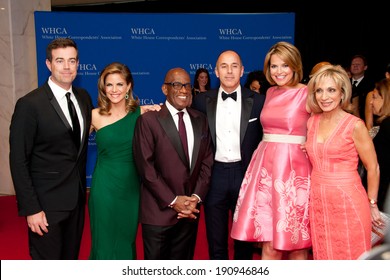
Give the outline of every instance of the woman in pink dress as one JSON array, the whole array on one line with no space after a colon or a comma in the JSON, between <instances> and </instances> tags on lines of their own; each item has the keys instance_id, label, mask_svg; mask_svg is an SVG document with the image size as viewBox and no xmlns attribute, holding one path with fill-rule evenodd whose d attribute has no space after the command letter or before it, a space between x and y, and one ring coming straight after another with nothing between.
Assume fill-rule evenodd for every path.
<instances>
[{"instance_id":1,"label":"woman in pink dress","mask_svg":"<svg viewBox=\"0 0 390 280\"><path fill-rule=\"evenodd\" d=\"M310 222L314 259L330 259L334 260L347 259L358 259L363 253L371 248L371 230L372 224L379 227L382 222L376 202L379 182L379 168L373 143L364 122L360 119L344 111L348 107L352 91L350 82L346 72L341 66L330 65L322 67L311 79L308 84L308 106L314 114L308 121L308 136L305 147L313 167L311 178L310 209ZM368 178L368 188L367 193L362 184L357 168L359 156L367 170Z\"/></svg>"},{"instance_id":2,"label":"woman in pink dress","mask_svg":"<svg viewBox=\"0 0 390 280\"><path fill-rule=\"evenodd\" d=\"M233 219L231 235L233 239L255 242L263 242L262 259L282 259L284 251L289 251L289 259L307 259L307 249L311 247L308 206L309 192L309 177L311 170L311 165L305 153L301 150L300 145L306 141L306 123L310 115L306 107L307 89L301 82L303 75L301 57L298 49L290 43L280 42L271 47L265 58L264 69L267 79L273 86L267 91L265 103L261 113L260 118L264 133L263 139L254 153L242 183Z\"/></svg>"}]
</instances>

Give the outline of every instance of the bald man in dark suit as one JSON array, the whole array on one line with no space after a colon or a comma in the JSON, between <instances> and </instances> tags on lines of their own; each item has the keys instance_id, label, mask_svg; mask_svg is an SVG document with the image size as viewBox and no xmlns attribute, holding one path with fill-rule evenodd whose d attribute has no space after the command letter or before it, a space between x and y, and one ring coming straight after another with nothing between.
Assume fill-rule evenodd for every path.
<instances>
[{"instance_id":1,"label":"bald man in dark suit","mask_svg":"<svg viewBox=\"0 0 390 280\"><path fill-rule=\"evenodd\" d=\"M154 259L167 260L193 260L198 225L200 204L204 199L208 191L213 160L210 136L206 116L202 113L189 107L192 97L190 79L188 72L181 68L174 68L167 72L162 90L167 99L160 111L148 112L138 117L133 141L134 157L141 179L140 220L144 245L144 257L148 260ZM179 114L183 114L185 126L187 144L182 144L179 132Z\"/></svg>"},{"instance_id":2,"label":"bald man in dark suit","mask_svg":"<svg viewBox=\"0 0 390 280\"><path fill-rule=\"evenodd\" d=\"M215 72L220 81L220 87L197 96L193 100L192 107L199 110L207 115L213 145L214 157L214 162L210 189L204 203L206 224L206 229L210 259L229 259L228 244L228 239L230 235L229 218L233 215L244 175L253 153L262 138L263 133L259 118L264 104L265 96L240 86L240 79L245 71L240 57L234 50L228 50L221 53L216 63ZM253 259L253 243L234 240L234 259Z\"/></svg>"}]
</instances>

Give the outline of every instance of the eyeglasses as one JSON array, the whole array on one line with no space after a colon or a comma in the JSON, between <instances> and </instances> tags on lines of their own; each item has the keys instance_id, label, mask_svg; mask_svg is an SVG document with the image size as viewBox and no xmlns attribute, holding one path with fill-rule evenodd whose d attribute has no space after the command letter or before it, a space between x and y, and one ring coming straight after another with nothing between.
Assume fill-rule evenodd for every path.
<instances>
[{"instance_id":1,"label":"eyeglasses","mask_svg":"<svg viewBox=\"0 0 390 280\"><path fill-rule=\"evenodd\" d=\"M192 88L191 83L185 83L185 84L178 82L173 82L169 83L165 83L163 84L170 85L176 90L181 90L184 86L186 90L191 90Z\"/></svg>"}]
</instances>

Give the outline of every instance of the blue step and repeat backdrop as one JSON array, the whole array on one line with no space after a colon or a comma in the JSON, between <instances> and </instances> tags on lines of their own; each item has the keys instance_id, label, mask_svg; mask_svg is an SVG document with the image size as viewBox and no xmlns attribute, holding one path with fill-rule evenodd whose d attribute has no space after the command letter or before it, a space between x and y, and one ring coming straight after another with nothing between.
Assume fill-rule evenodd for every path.
<instances>
[{"instance_id":1,"label":"blue step and repeat backdrop","mask_svg":"<svg viewBox=\"0 0 390 280\"><path fill-rule=\"evenodd\" d=\"M218 56L224 50L231 49L237 51L242 57L245 73L240 81L244 83L248 72L255 70L262 70L265 54L272 45L279 41L287 41L294 44L295 13L237 14L189 14L163 13L159 14L131 13L89 13L67 12L42 12L38 11L34 13L35 21L38 74L38 82L41 86L50 75L45 63L46 56L45 52L47 44L52 40L59 37L69 37L75 40L78 45L80 61L77 77L74 84L87 89L91 96L95 106L97 105L97 81L101 68L112 62L117 61L128 65L133 75L134 81L134 94L139 97L141 104L158 104L165 100L161 87L167 70L174 67L182 67L189 72L193 81L196 70L201 67L209 69L211 77L211 84L214 89L219 86L214 70L215 63ZM89 136L89 145L87 171L87 183L89 187L96 159L96 144L94 140L94 133Z\"/></svg>"}]
</instances>

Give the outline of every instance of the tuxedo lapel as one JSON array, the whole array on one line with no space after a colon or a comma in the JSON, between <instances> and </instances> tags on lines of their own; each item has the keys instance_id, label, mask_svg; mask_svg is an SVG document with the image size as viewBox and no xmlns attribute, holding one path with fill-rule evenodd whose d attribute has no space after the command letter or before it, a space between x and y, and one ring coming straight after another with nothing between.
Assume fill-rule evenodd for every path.
<instances>
[{"instance_id":1,"label":"tuxedo lapel","mask_svg":"<svg viewBox=\"0 0 390 280\"><path fill-rule=\"evenodd\" d=\"M45 91L50 103L53 107L63 123L68 131L70 137L73 137L72 127L70 125L65 115L53 93L48 84L47 82L44 86ZM84 122L86 125L86 113L87 109L78 95L77 91L75 91L75 96L77 99ZM78 155L80 155L84 142L88 138L89 128L87 128L84 124L83 137L83 138L78 151Z\"/></svg>"},{"instance_id":2,"label":"tuxedo lapel","mask_svg":"<svg viewBox=\"0 0 390 280\"><path fill-rule=\"evenodd\" d=\"M217 102L218 94L217 91L215 95L210 95L206 96L206 108L207 116L209 124L209 128L213 143L214 143L214 147L216 147L216 120Z\"/></svg>"},{"instance_id":3,"label":"tuxedo lapel","mask_svg":"<svg viewBox=\"0 0 390 280\"><path fill-rule=\"evenodd\" d=\"M45 91L49 101L64 124L68 130L71 137L72 137L72 128L69 123L61 108L49 86L47 82L44 86Z\"/></svg>"},{"instance_id":4,"label":"tuxedo lapel","mask_svg":"<svg viewBox=\"0 0 390 280\"><path fill-rule=\"evenodd\" d=\"M198 159L201 141L202 129L202 123L198 116L194 116L190 113L189 113L193 130L194 136L194 143L192 155L191 172L190 170L191 174L193 170Z\"/></svg>"},{"instance_id":5,"label":"tuxedo lapel","mask_svg":"<svg viewBox=\"0 0 390 280\"><path fill-rule=\"evenodd\" d=\"M183 149L178 131L173 119L169 111L166 107L167 106L163 106L159 112L158 116L158 120L163 129L167 135L170 141L174 147L177 152L179 156L182 160L184 164L188 165L188 163Z\"/></svg>"},{"instance_id":6,"label":"tuxedo lapel","mask_svg":"<svg viewBox=\"0 0 390 280\"><path fill-rule=\"evenodd\" d=\"M245 136L250 117L254 101L251 95L247 94L246 90L242 90L242 95L241 93L242 99L241 119L240 130L240 143L241 145Z\"/></svg>"},{"instance_id":7,"label":"tuxedo lapel","mask_svg":"<svg viewBox=\"0 0 390 280\"><path fill-rule=\"evenodd\" d=\"M83 120L84 126L82 140L80 145L79 154L80 154L82 148L86 140L87 142L89 135L89 130L90 128L86 126L87 120L87 112L88 108L86 106L77 90L74 88L73 87L74 94L77 100L81 113Z\"/></svg>"}]
</instances>

